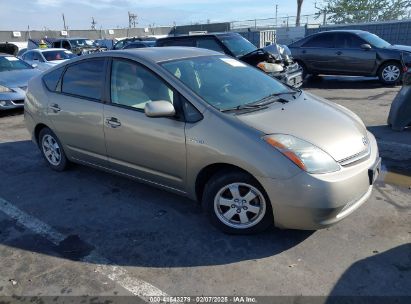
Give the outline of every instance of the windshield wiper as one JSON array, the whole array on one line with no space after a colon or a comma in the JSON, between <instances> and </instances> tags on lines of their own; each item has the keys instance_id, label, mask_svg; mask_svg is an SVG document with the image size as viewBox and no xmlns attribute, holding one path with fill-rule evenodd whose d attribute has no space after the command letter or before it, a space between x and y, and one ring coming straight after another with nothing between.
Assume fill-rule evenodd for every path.
<instances>
[{"instance_id":1,"label":"windshield wiper","mask_svg":"<svg viewBox=\"0 0 411 304\"><path fill-rule=\"evenodd\" d=\"M273 103L278 102L284 104L289 102L290 101L282 98L277 98L283 95L292 95L303 92L299 89L294 90L296 91L291 91L279 93L274 93L267 96L255 102L239 105L235 107L222 110L221 111L221 112L225 112L238 110L251 109L256 109L263 108Z\"/></svg>"},{"instance_id":2,"label":"windshield wiper","mask_svg":"<svg viewBox=\"0 0 411 304\"><path fill-rule=\"evenodd\" d=\"M253 109L257 109L266 107L271 104L276 102L280 102L282 103L289 102L282 99L272 99L268 101L266 101L268 98L273 96L269 96L267 97L266 97L256 103L251 103L239 105L235 107L222 110L221 111L221 112L225 112L238 110ZM265 102L261 102L263 101L265 101Z\"/></svg>"}]
</instances>

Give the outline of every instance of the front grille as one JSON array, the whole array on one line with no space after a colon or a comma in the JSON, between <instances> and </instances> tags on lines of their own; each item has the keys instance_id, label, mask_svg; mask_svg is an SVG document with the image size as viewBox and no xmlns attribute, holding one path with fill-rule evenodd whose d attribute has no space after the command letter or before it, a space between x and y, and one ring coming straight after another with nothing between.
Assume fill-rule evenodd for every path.
<instances>
[{"instance_id":1,"label":"front grille","mask_svg":"<svg viewBox=\"0 0 411 304\"><path fill-rule=\"evenodd\" d=\"M11 101L15 104L24 104L24 99L20 100L13 100Z\"/></svg>"},{"instance_id":2,"label":"front grille","mask_svg":"<svg viewBox=\"0 0 411 304\"><path fill-rule=\"evenodd\" d=\"M338 161L338 163L342 166L351 166L359 163L369 158L371 152L370 145L368 145L366 149L360 152L342 160Z\"/></svg>"}]
</instances>

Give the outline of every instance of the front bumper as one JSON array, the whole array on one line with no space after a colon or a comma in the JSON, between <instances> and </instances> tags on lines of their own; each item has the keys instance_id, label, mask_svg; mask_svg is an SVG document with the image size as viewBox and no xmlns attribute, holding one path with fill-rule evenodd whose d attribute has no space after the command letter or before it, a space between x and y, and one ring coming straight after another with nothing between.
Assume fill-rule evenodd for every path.
<instances>
[{"instance_id":1,"label":"front bumper","mask_svg":"<svg viewBox=\"0 0 411 304\"><path fill-rule=\"evenodd\" d=\"M299 64L294 64L287 67L286 67L285 71L277 73L271 73L270 75L289 85L290 86L297 88L301 87L303 83L303 76L302 69L297 65Z\"/></svg>"},{"instance_id":2,"label":"front bumper","mask_svg":"<svg viewBox=\"0 0 411 304\"><path fill-rule=\"evenodd\" d=\"M4 93L0 93L0 110L4 110L11 109L21 108L24 106L25 92L25 87L21 88L11 88L13 92Z\"/></svg>"},{"instance_id":3,"label":"front bumper","mask_svg":"<svg viewBox=\"0 0 411 304\"><path fill-rule=\"evenodd\" d=\"M298 229L307 230L314 230L324 228L336 223L346 217L362 205L370 197L374 183L379 173L381 160L378 153L378 149L376 141L372 134L368 132L368 136L370 143L371 153L367 159L351 166L342 167L340 171L326 174L310 174L303 172L294 177L287 180L276 180L268 178L261 178L260 181L267 193L272 204L275 225L280 228Z\"/></svg>"}]
</instances>

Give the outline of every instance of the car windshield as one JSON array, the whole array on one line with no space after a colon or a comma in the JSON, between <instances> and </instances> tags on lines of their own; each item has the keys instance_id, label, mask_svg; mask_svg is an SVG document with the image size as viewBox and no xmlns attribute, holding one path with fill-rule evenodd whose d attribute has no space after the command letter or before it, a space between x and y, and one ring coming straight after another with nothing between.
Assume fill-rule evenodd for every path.
<instances>
[{"instance_id":1,"label":"car windshield","mask_svg":"<svg viewBox=\"0 0 411 304\"><path fill-rule=\"evenodd\" d=\"M28 64L16 57L12 56L1 56L0 59L0 72L16 70L32 69L32 67Z\"/></svg>"},{"instance_id":2,"label":"car windshield","mask_svg":"<svg viewBox=\"0 0 411 304\"><path fill-rule=\"evenodd\" d=\"M220 39L223 44L237 57L240 57L249 53L253 51L257 50L257 47L255 46L250 42L241 36L239 35L232 35L228 36L222 36Z\"/></svg>"},{"instance_id":3,"label":"car windshield","mask_svg":"<svg viewBox=\"0 0 411 304\"><path fill-rule=\"evenodd\" d=\"M72 39L74 40L70 40L70 42L73 46L78 47L95 47L96 45L93 40L85 39Z\"/></svg>"},{"instance_id":4,"label":"car windshield","mask_svg":"<svg viewBox=\"0 0 411 304\"><path fill-rule=\"evenodd\" d=\"M391 45L391 44L374 34L368 33L362 33L358 35L365 40L370 44L375 47L380 48L385 48Z\"/></svg>"},{"instance_id":5,"label":"car windshield","mask_svg":"<svg viewBox=\"0 0 411 304\"><path fill-rule=\"evenodd\" d=\"M239 107L249 104L257 103L273 95L295 92L278 81L259 70L243 63L235 59L224 56L205 56L161 63L165 68L209 104L222 111Z\"/></svg>"},{"instance_id":6,"label":"car windshield","mask_svg":"<svg viewBox=\"0 0 411 304\"><path fill-rule=\"evenodd\" d=\"M47 61L55 61L64 60L72 58L77 57L77 56L69 51L63 50L57 50L51 51L43 51L42 53L43 55Z\"/></svg>"}]
</instances>

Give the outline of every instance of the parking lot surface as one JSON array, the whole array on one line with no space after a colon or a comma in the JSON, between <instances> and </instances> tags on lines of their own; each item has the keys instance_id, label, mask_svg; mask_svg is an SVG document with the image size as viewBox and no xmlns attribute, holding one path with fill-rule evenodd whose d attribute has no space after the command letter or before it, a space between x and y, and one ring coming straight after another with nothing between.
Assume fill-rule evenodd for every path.
<instances>
[{"instance_id":1,"label":"parking lot surface","mask_svg":"<svg viewBox=\"0 0 411 304\"><path fill-rule=\"evenodd\" d=\"M137 295L146 300L149 295L217 295L232 296L307 295L328 296L336 295L411 296L411 130L393 132L385 125L391 103L400 87L383 87L376 79L323 77L310 79L306 85L306 90L347 107L360 116L378 141L384 169L368 202L339 224L321 231L299 231L272 229L262 234L249 236L232 236L223 234L211 226L197 203L164 191L123 178L78 165L63 173L54 172L48 168L24 127L22 111L15 111L1 114L0 127L0 296L23 295L28 296L49 295L53 296L76 295Z\"/></svg>"}]
</instances>

